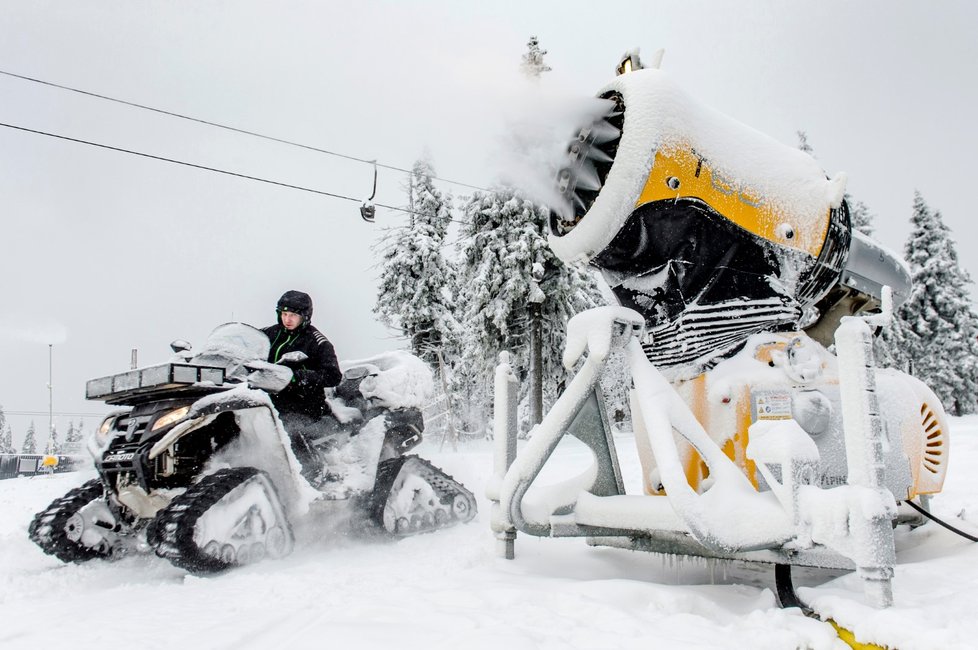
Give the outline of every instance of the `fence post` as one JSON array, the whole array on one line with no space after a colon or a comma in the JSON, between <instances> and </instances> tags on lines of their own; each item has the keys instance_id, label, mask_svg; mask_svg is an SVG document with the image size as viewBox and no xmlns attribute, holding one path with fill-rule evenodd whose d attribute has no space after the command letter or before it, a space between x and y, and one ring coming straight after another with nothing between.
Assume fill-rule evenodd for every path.
<instances>
[{"instance_id":1,"label":"fence post","mask_svg":"<svg viewBox=\"0 0 978 650\"><path fill-rule=\"evenodd\" d=\"M498 541L499 555L507 559L515 559L515 548L516 530L504 515L500 501L501 485L509 468L515 460L517 443L518 426L517 417L518 383L509 361L509 352L500 352L494 380L494 472L486 491L488 498L493 502L491 516L491 527Z\"/></svg>"}]
</instances>

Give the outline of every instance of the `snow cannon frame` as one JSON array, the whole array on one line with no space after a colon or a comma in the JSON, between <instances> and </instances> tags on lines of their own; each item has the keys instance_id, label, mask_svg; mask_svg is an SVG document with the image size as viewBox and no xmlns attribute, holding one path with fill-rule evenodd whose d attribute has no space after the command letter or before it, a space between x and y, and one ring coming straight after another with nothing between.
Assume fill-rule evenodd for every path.
<instances>
[{"instance_id":1,"label":"snow cannon frame","mask_svg":"<svg viewBox=\"0 0 978 650\"><path fill-rule=\"evenodd\" d=\"M933 467L924 447L936 427L941 455L946 451L946 420L939 400L916 379L890 371L875 371L869 325L863 318L846 318L836 333L839 363L835 378L841 400L838 435L845 448L844 482L820 486L820 448L793 416L766 419L755 414L734 444L705 429L682 397L647 358L639 342L644 325L642 315L624 308L606 307L579 314L569 323L565 364L573 364L587 351L578 373L517 456L515 452L515 380L506 361L497 368L496 399L497 426L496 475L487 492L494 503L492 525L506 558L514 558L516 531L536 536L587 538L588 543L661 553L800 566L855 570L862 579L868 600L880 608L892 605L891 580L895 563L893 527L898 518L897 502L940 491L946 466L946 455ZM646 495L626 495L598 381L612 345L624 346L635 386L632 397L637 447L655 457L654 474L643 461ZM595 461L587 471L556 486L536 486L529 499L527 494L561 438L571 434L590 448ZM915 402L898 418L879 414L878 379L889 388L899 384L925 406L934 422L914 420ZM690 452L709 470L710 485L689 473ZM779 591L791 593L790 572L778 571ZM786 386L805 387L805 380L786 379ZM663 485L659 491L648 486L652 477ZM790 375L788 365L777 371Z\"/></svg>"}]
</instances>

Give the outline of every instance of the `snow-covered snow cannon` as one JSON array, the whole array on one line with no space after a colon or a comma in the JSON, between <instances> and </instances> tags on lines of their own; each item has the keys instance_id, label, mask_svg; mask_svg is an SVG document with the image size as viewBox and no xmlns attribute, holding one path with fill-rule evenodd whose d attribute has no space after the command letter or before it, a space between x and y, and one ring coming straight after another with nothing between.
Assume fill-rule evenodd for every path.
<instances>
[{"instance_id":1,"label":"snow-covered snow cannon","mask_svg":"<svg viewBox=\"0 0 978 650\"><path fill-rule=\"evenodd\" d=\"M790 567L794 565L857 570L873 605L890 606L895 558L893 530L897 522L921 523L900 502L924 499L941 490L947 465L948 426L941 402L923 383L900 371L875 368L872 335L886 324L892 305L910 295L909 272L899 258L850 227L843 174L828 180L813 158L695 102L660 70L648 69L621 75L600 92L608 111L580 130L557 181L566 202L552 210L550 246L564 261L585 261L601 271L621 305L582 313L569 322L565 366L581 364L574 379L512 462L497 463L497 479L488 490L495 501L493 528L510 552L515 531L542 536L583 536L591 543L664 553L774 563L780 597L791 600ZM623 346L632 378L631 407L644 494L627 495L598 380L613 347ZM560 440L568 434L583 441L595 455L591 469L556 486L533 485ZM512 392L497 380L497 412L509 411Z\"/></svg>"}]
</instances>

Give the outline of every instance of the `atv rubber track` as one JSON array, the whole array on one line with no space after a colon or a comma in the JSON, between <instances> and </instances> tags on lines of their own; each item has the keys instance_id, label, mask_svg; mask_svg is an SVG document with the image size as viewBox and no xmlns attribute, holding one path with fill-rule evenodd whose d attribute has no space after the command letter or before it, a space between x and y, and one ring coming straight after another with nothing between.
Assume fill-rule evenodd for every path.
<instances>
[{"instance_id":1,"label":"atv rubber track","mask_svg":"<svg viewBox=\"0 0 978 650\"><path fill-rule=\"evenodd\" d=\"M374 491L368 507L373 523L393 538L400 538L433 531L469 521L474 518L477 512L477 504L474 495L460 483L425 459L415 455L409 455L380 462L378 468ZM440 503L449 514L449 520L410 530L390 530L384 523L384 510L395 482L402 471L410 472L425 481L434 491ZM458 497L463 498L461 502L457 501Z\"/></svg>"},{"instance_id":2,"label":"atv rubber track","mask_svg":"<svg viewBox=\"0 0 978 650\"><path fill-rule=\"evenodd\" d=\"M52 555L67 563L79 563L98 558L109 557L108 553L74 542L67 537L66 524L71 517L89 504L103 496L104 490L100 479L92 479L80 486L71 490L62 497L54 501L44 510L34 517L28 528L29 538L47 554Z\"/></svg>"},{"instance_id":3,"label":"atv rubber track","mask_svg":"<svg viewBox=\"0 0 978 650\"><path fill-rule=\"evenodd\" d=\"M176 566L196 574L214 573L236 566L236 562L227 562L204 552L193 539L196 524L201 516L235 488L252 478L265 473L253 467L241 467L220 470L205 477L174 499L165 509L161 510L147 528L147 542L154 548L157 555L166 559ZM288 534L292 535L291 525L287 520Z\"/></svg>"}]
</instances>

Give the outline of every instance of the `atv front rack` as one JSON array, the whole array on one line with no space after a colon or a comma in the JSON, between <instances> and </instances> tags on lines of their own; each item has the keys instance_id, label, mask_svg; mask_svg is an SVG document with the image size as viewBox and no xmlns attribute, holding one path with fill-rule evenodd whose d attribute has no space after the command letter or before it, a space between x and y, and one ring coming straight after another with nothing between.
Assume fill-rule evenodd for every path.
<instances>
[{"instance_id":1,"label":"atv front rack","mask_svg":"<svg viewBox=\"0 0 978 650\"><path fill-rule=\"evenodd\" d=\"M86 384L86 399L104 401L110 404L123 404L142 396L178 388L203 385L209 388L224 386L225 380L225 368L172 363L166 363L90 380Z\"/></svg>"}]
</instances>

